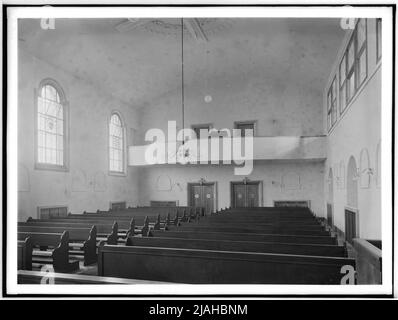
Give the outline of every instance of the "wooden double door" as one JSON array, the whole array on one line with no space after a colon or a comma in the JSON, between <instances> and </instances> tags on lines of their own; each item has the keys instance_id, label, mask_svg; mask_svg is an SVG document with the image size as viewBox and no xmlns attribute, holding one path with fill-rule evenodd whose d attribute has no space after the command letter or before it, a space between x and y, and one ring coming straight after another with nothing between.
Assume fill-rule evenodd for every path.
<instances>
[{"instance_id":1,"label":"wooden double door","mask_svg":"<svg viewBox=\"0 0 398 320\"><path fill-rule=\"evenodd\" d=\"M197 207L201 207L205 208L205 214L209 214L213 213L216 206L217 201L216 196L216 182L207 182L205 183L188 183L188 200L189 206Z\"/></svg>"},{"instance_id":2,"label":"wooden double door","mask_svg":"<svg viewBox=\"0 0 398 320\"><path fill-rule=\"evenodd\" d=\"M249 182L231 182L231 207L235 208L242 207L260 207L260 190L261 185L260 181L251 181Z\"/></svg>"}]
</instances>

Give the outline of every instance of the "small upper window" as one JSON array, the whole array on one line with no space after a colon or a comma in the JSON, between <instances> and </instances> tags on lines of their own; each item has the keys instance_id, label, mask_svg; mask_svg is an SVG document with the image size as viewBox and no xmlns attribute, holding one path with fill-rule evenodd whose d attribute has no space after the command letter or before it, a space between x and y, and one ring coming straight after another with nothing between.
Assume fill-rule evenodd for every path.
<instances>
[{"instance_id":1,"label":"small upper window","mask_svg":"<svg viewBox=\"0 0 398 320\"><path fill-rule=\"evenodd\" d=\"M382 20L381 18L377 18L376 21L376 43L377 41L376 50L377 62L380 61L382 53Z\"/></svg>"},{"instance_id":2,"label":"small upper window","mask_svg":"<svg viewBox=\"0 0 398 320\"><path fill-rule=\"evenodd\" d=\"M210 137L209 135L209 131L210 131L212 126L209 124L200 124L196 125L192 125L191 127L193 131L194 131L196 135L196 139L200 139L201 137L201 130L203 134L202 134L204 138Z\"/></svg>"},{"instance_id":3,"label":"small upper window","mask_svg":"<svg viewBox=\"0 0 398 320\"><path fill-rule=\"evenodd\" d=\"M240 122L235 122L234 125L235 129L236 129L240 130L241 136L241 137L245 137L246 135L246 133L250 133L251 132L252 137L253 136L255 135L256 123L255 121L238 121ZM251 131L245 131L247 130L251 130Z\"/></svg>"},{"instance_id":4,"label":"small upper window","mask_svg":"<svg viewBox=\"0 0 398 320\"><path fill-rule=\"evenodd\" d=\"M120 173L124 173L125 162L124 159L124 129L121 118L117 113L113 113L110 120L109 129L109 168L110 172Z\"/></svg>"},{"instance_id":5,"label":"small upper window","mask_svg":"<svg viewBox=\"0 0 398 320\"><path fill-rule=\"evenodd\" d=\"M367 76L367 20L362 18L358 21L356 30L357 34L356 41L357 39L355 56L356 56L355 66L357 74L356 90L358 90L366 78Z\"/></svg>"},{"instance_id":6,"label":"small upper window","mask_svg":"<svg viewBox=\"0 0 398 320\"><path fill-rule=\"evenodd\" d=\"M345 109L347 100L346 93L346 54L344 54L341 62L339 68L339 97L340 113L342 113Z\"/></svg>"},{"instance_id":7,"label":"small upper window","mask_svg":"<svg viewBox=\"0 0 398 320\"><path fill-rule=\"evenodd\" d=\"M327 115L328 129L330 129L334 125L337 120L337 85L336 76L335 76L330 87L328 91L327 98Z\"/></svg>"},{"instance_id":8,"label":"small upper window","mask_svg":"<svg viewBox=\"0 0 398 320\"><path fill-rule=\"evenodd\" d=\"M66 147L67 138L66 133L66 104L63 92L59 85L54 80L44 80L40 85L37 96L37 126L36 149L37 153L36 160L36 167L43 169L66 169L66 156L67 152Z\"/></svg>"}]
</instances>

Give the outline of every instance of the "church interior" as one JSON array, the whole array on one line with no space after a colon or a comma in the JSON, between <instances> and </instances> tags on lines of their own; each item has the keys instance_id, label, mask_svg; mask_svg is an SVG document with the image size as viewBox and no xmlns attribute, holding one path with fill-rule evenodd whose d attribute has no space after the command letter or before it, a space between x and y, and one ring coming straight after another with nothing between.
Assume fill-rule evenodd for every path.
<instances>
[{"instance_id":1,"label":"church interior","mask_svg":"<svg viewBox=\"0 0 398 320\"><path fill-rule=\"evenodd\" d=\"M18 19L18 284L147 284L168 283L209 284L382 284L381 145L381 19L359 18L344 28L338 18L59 18L44 22L39 19ZM155 150L158 162L148 162L149 150ZM53 272L51 277L42 277L49 269Z\"/></svg>"}]
</instances>

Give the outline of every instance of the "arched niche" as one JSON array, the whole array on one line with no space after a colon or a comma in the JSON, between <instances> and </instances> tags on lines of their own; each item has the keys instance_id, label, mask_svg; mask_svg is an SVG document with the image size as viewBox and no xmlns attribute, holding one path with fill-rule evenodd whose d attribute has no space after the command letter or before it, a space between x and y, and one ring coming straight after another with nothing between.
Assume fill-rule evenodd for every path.
<instances>
[{"instance_id":1,"label":"arched niche","mask_svg":"<svg viewBox=\"0 0 398 320\"><path fill-rule=\"evenodd\" d=\"M358 176L357 172L358 172L355 157L351 156L348 163L347 170L347 178L346 182L347 190L347 205L353 208L358 208Z\"/></svg>"},{"instance_id":2,"label":"arched niche","mask_svg":"<svg viewBox=\"0 0 398 320\"><path fill-rule=\"evenodd\" d=\"M21 164L18 164L18 191L21 192L26 192L30 191L30 176L28 168Z\"/></svg>"},{"instance_id":3,"label":"arched niche","mask_svg":"<svg viewBox=\"0 0 398 320\"><path fill-rule=\"evenodd\" d=\"M300 177L297 173L293 172L290 172L282 176L282 181L281 185L283 189L290 190L295 190L300 189Z\"/></svg>"},{"instance_id":4,"label":"arched niche","mask_svg":"<svg viewBox=\"0 0 398 320\"><path fill-rule=\"evenodd\" d=\"M172 187L171 180L169 176L164 174L160 174L162 175L159 175L156 181L156 190L159 191L171 191Z\"/></svg>"},{"instance_id":5,"label":"arched niche","mask_svg":"<svg viewBox=\"0 0 398 320\"><path fill-rule=\"evenodd\" d=\"M381 141L379 141L376 148L376 155L375 164L376 162L375 169L375 175L376 185L379 189L380 188L381 182Z\"/></svg>"},{"instance_id":6,"label":"arched niche","mask_svg":"<svg viewBox=\"0 0 398 320\"><path fill-rule=\"evenodd\" d=\"M360 157L360 184L361 188L369 188L370 184L370 162L368 149L364 148L361 150Z\"/></svg>"}]
</instances>

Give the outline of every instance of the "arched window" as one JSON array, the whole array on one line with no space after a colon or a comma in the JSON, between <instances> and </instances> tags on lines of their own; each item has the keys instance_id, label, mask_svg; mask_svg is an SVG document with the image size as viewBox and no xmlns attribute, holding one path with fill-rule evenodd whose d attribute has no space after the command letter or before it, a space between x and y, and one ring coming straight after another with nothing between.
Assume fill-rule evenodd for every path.
<instances>
[{"instance_id":1,"label":"arched window","mask_svg":"<svg viewBox=\"0 0 398 320\"><path fill-rule=\"evenodd\" d=\"M109 171L112 173L124 173L125 163L124 144L125 146L125 136L124 127L120 115L114 112L111 116L109 126Z\"/></svg>"},{"instance_id":2,"label":"arched window","mask_svg":"<svg viewBox=\"0 0 398 320\"><path fill-rule=\"evenodd\" d=\"M42 81L36 94L37 99L36 142L36 168L43 169L66 170L67 168L67 117L67 111L66 113L67 103L62 89L55 80L46 79Z\"/></svg>"}]
</instances>

